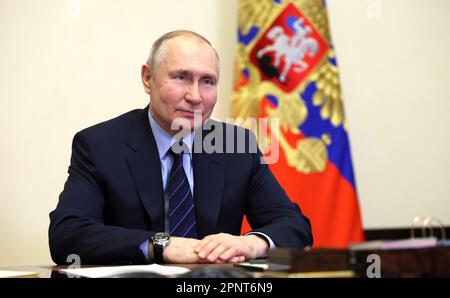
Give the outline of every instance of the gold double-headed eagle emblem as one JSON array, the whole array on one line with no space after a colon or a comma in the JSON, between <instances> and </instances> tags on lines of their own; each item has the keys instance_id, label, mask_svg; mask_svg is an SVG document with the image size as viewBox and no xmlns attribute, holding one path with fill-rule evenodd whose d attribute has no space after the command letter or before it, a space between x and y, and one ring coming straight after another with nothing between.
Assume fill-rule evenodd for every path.
<instances>
[{"instance_id":1,"label":"gold double-headed eagle emblem","mask_svg":"<svg viewBox=\"0 0 450 298\"><path fill-rule=\"evenodd\" d=\"M246 33L253 27L259 28L257 36L246 45L239 43L237 47L235 70L235 88L232 98L232 116L236 119L257 119L261 114L261 100L268 95L274 95L278 100L276 107L265 104L263 114L270 118L279 118L280 130L271 131L272 138L276 138L284 153L289 166L304 174L324 172L328 159L327 147L333 140L329 134L323 134L320 138L314 137L301 137L302 133L300 127L308 118L308 108L300 95L311 82L315 82L317 89L313 97L313 105L320 108L320 117L325 121L330 121L333 126L346 125L338 71L336 65L330 62L335 59L334 52L330 46L331 42L328 25L327 13L322 0L301 0L278 4L271 0L240 0L238 21L240 31ZM287 92L269 80L264 80L259 69L250 60L250 53L257 42L287 6L292 4L310 22L326 42L328 46L326 54L317 64L313 65L307 77L292 90ZM249 81L245 84L241 84L242 72L245 68L248 72ZM298 136L295 145L287 140L286 134Z\"/></svg>"}]
</instances>

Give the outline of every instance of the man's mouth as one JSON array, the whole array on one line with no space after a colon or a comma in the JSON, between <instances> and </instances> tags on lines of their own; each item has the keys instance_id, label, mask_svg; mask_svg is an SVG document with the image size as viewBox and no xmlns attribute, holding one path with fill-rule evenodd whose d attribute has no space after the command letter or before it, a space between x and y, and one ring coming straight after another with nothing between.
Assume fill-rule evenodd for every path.
<instances>
[{"instance_id":1,"label":"man's mouth","mask_svg":"<svg viewBox=\"0 0 450 298\"><path fill-rule=\"evenodd\" d=\"M178 112L186 118L194 118L194 114L195 115L201 116L202 115L200 111L184 110L178 110Z\"/></svg>"}]
</instances>

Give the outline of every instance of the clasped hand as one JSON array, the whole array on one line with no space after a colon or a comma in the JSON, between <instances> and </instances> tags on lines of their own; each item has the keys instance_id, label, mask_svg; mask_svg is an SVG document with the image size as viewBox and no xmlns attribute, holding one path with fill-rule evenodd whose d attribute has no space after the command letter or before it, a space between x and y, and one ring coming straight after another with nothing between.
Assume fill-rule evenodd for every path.
<instances>
[{"instance_id":1,"label":"clasped hand","mask_svg":"<svg viewBox=\"0 0 450 298\"><path fill-rule=\"evenodd\" d=\"M220 233L207 236L200 240L188 238L172 237L169 245L164 249L163 256L165 262L170 263L236 263L266 256L269 249L267 242L258 236L254 235L236 236L224 233Z\"/></svg>"}]
</instances>

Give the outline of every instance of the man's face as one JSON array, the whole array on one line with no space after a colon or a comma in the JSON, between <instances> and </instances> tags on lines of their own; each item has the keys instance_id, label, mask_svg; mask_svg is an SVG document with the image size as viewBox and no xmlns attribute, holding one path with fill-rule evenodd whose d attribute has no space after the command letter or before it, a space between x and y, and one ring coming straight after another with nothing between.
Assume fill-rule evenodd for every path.
<instances>
[{"instance_id":1,"label":"man's face","mask_svg":"<svg viewBox=\"0 0 450 298\"><path fill-rule=\"evenodd\" d=\"M217 99L217 62L215 53L211 47L205 42L195 38L189 37L176 37L165 42L160 62L152 74L147 64L142 67L142 77L145 89L151 98L150 111L152 116L161 127L172 135L177 132L171 130L172 122L182 126L183 121L187 121L192 129L196 128L210 118L212 112ZM201 114L201 123L194 124L194 112Z\"/></svg>"}]
</instances>

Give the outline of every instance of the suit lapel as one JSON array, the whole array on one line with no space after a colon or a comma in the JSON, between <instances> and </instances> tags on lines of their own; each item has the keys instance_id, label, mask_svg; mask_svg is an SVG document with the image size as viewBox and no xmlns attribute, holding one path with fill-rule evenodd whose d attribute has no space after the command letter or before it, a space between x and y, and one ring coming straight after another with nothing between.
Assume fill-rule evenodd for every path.
<instances>
[{"instance_id":1,"label":"suit lapel","mask_svg":"<svg viewBox=\"0 0 450 298\"><path fill-rule=\"evenodd\" d=\"M152 230L163 231L165 227L164 222L164 193L162 183L161 166L156 142L149 124L148 115L148 106L146 109L139 111L137 116L134 120L130 134L126 142L128 146L127 155L127 163L129 167L138 192L139 196L146 211L149 215L152 221Z\"/></svg>"},{"instance_id":2,"label":"suit lapel","mask_svg":"<svg viewBox=\"0 0 450 298\"><path fill-rule=\"evenodd\" d=\"M194 197L199 240L207 235L217 233L217 222L220 210L222 200L225 174L225 160L222 154L214 153L207 154L203 149L202 152L193 154L194 191ZM197 138L197 133L195 137ZM194 142L195 147L196 142Z\"/></svg>"}]
</instances>

